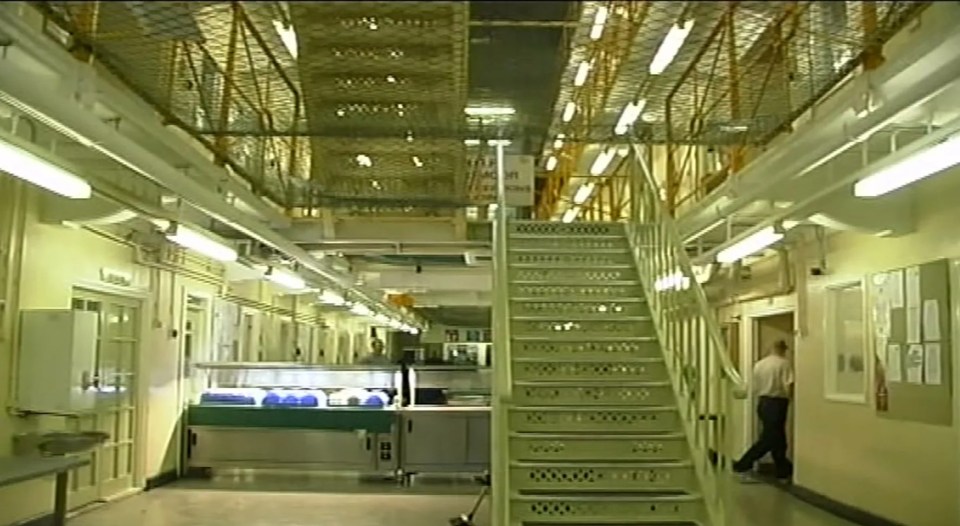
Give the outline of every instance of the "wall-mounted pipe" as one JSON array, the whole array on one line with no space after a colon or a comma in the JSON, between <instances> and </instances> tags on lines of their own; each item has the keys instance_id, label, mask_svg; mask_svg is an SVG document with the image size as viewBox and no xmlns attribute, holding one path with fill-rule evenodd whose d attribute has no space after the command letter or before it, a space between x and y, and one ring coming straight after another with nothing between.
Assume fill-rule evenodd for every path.
<instances>
[{"instance_id":1,"label":"wall-mounted pipe","mask_svg":"<svg viewBox=\"0 0 960 526\"><path fill-rule=\"evenodd\" d=\"M803 176L841 153L859 140L887 124L904 111L936 95L960 77L960 34L954 30L960 21L960 4L943 2L934 4L922 14L924 29L922 37L918 34L900 55L869 75L870 83L883 103L863 118L858 118L852 110L862 93L862 85L856 82L850 84L822 103L817 109L817 117L802 125L781 145L768 149L744 168L736 178L729 180L678 221L679 232L685 238L734 213L758 199L765 193L793 178Z\"/></svg>"}]
</instances>

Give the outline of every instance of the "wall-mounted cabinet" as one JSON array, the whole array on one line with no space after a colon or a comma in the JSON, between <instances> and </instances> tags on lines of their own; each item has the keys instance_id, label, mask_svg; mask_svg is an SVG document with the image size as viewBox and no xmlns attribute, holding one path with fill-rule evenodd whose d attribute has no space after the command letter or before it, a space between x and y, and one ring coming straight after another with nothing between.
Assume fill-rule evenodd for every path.
<instances>
[{"instance_id":1,"label":"wall-mounted cabinet","mask_svg":"<svg viewBox=\"0 0 960 526\"><path fill-rule=\"evenodd\" d=\"M21 313L20 346L18 365L17 404L19 410L27 412L62 414L74 414L93 410L97 401L98 381L96 367L99 315L95 312L72 310L28 310Z\"/></svg>"}]
</instances>

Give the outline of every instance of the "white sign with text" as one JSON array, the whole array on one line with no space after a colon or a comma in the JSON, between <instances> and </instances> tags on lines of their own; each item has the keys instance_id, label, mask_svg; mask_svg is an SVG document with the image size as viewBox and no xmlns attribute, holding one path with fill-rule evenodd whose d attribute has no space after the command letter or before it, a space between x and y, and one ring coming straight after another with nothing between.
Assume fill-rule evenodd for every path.
<instances>
[{"instance_id":1,"label":"white sign with text","mask_svg":"<svg viewBox=\"0 0 960 526\"><path fill-rule=\"evenodd\" d=\"M506 205L512 207L533 206L534 200L534 157L530 155L504 155L504 167L506 191ZM497 202L497 177L496 154L471 158L468 167L468 172L471 176L471 201L477 204L492 204Z\"/></svg>"}]
</instances>

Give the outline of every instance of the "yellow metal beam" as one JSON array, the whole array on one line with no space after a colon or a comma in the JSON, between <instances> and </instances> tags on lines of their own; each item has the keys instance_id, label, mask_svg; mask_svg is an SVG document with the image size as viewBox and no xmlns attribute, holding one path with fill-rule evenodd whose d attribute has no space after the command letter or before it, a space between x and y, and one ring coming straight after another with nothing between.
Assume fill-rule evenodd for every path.
<instances>
[{"instance_id":1,"label":"yellow metal beam","mask_svg":"<svg viewBox=\"0 0 960 526\"><path fill-rule=\"evenodd\" d=\"M650 2L611 1L607 5L611 14L604 32L589 59L593 64L586 84L574 93L573 100L577 105L578 109L571 126L571 135L579 139L565 145L561 153L564 157L559 160L561 164L570 163L566 169L558 169L548 180L548 186L541 199L537 216L547 220L555 214L561 197L566 191L574 168L581 164L584 150L584 138L589 137L591 128L597 118L604 110L611 92L619 77L620 71L629 56L633 43L650 7Z\"/></svg>"}]
</instances>

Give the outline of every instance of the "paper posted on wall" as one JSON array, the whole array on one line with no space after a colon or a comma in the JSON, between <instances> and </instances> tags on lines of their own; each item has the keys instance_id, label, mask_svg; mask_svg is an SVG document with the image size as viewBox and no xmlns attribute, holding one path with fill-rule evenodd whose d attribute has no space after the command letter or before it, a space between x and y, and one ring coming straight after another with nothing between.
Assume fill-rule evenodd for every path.
<instances>
[{"instance_id":1,"label":"paper posted on wall","mask_svg":"<svg viewBox=\"0 0 960 526\"><path fill-rule=\"evenodd\" d=\"M940 329L940 324L939 301L930 299L923 302L923 340L927 342L937 342L941 340Z\"/></svg>"},{"instance_id":2,"label":"paper posted on wall","mask_svg":"<svg viewBox=\"0 0 960 526\"><path fill-rule=\"evenodd\" d=\"M924 363L924 349L922 345L918 344L911 344L908 348L905 359L906 375L906 379L908 383L917 384L923 383Z\"/></svg>"},{"instance_id":3,"label":"paper posted on wall","mask_svg":"<svg viewBox=\"0 0 960 526\"><path fill-rule=\"evenodd\" d=\"M924 347L924 376L926 384L935 385L942 385L941 355L941 347L939 343L927 343Z\"/></svg>"},{"instance_id":4,"label":"paper posted on wall","mask_svg":"<svg viewBox=\"0 0 960 526\"><path fill-rule=\"evenodd\" d=\"M887 347L886 358L886 367L887 369L886 378L888 382L902 382L902 357L901 346L898 344L891 344Z\"/></svg>"}]
</instances>

